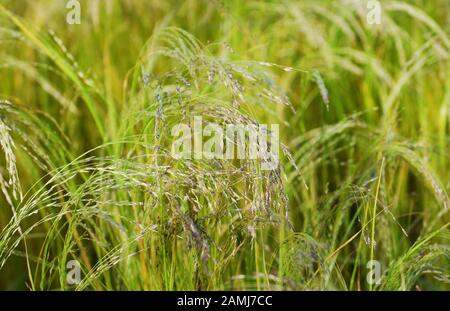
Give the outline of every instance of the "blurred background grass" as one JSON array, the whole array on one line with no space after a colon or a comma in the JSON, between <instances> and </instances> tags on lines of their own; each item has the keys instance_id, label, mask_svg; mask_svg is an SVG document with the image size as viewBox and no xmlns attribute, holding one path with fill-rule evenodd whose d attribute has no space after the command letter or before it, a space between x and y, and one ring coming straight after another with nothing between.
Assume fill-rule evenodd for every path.
<instances>
[{"instance_id":1,"label":"blurred background grass","mask_svg":"<svg viewBox=\"0 0 450 311\"><path fill-rule=\"evenodd\" d=\"M449 289L448 226L449 222L450 152L449 1L382 1L382 25L368 25L366 1L339 0L231 1L137 1L133 0L81 1L81 25L66 24L66 1L0 1L0 74L0 98L11 103L2 105L2 119L15 144L15 160L7 156L7 134L3 135L2 173L7 181L15 164L24 199L14 199L10 209L5 195L0 212L1 250L0 289L72 289L65 283L66 261L75 258L82 262L84 279L79 289L351 289L438 290ZM237 162L222 177L198 177L211 170L210 163L196 163L194 168L163 160L163 164L179 171L168 181L157 176L147 182L156 188L155 201L142 193L107 195L107 199L90 205L96 185L89 170L95 159L85 164L71 161L102 144L114 143L88 153L104 161L142 155L146 159L132 160L132 164L162 165L157 156L150 156L141 145L169 145L153 132L159 131L157 113L159 93L170 99L165 122L173 124L182 119L177 108L170 108L177 95L170 95L178 81L177 72L191 80L193 97L181 98L189 114L199 113L222 122L248 117L260 123L279 123L281 139L291 153L283 157L277 176ZM239 79L249 100L234 108L234 90L204 82L216 65L218 83L225 81L228 68L238 77L241 64L254 77L263 77L245 85L245 73ZM372 286L366 282L368 260L379 260L382 268L382 283ZM63 173L80 175L70 181L52 180L50 172L70 165ZM65 193L56 192L50 203L32 201L54 191L54 183ZM182 64L182 55L205 57L205 63ZM157 46L180 52L177 57L159 57ZM256 206L272 210L267 214L246 214ZM142 73L150 75L149 91L142 83ZM152 230L143 232L143 238L134 237L141 225ZM231 171L235 167L245 171L243 180ZM14 223L14 213L24 210L21 221ZM137 205L127 209L118 203L124 200ZM13 192L12 186L3 186L4 192ZM99 217L102 210L110 217Z\"/></svg>"}]
</instances>

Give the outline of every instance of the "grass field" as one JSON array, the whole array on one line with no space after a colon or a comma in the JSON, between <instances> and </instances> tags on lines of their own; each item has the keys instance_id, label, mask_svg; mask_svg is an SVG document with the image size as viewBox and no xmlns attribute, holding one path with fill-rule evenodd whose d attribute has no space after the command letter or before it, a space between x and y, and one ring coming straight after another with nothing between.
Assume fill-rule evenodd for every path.
<instances>
[{"instance_id":1,"label":"grass field","mask_svg":"<svg viewBox=\"0 0 450 311\"><path fill-rule=\"evenodd\" d=\"M80 24L68 24L68 1L0 0L0 289L7 290L264 290L450 290L450 2L446 0L381 1L381 24L369 23L367 0L285 0L277 1L169 0L80 0ZM273 170L261 169L264 159L175 159L171 154L171 129L178 124L192 124L195 116L220 124L278 124L280 140L280 164ZM80 268L79 279L70 283L74 265Z\"/></svg>"}]
</instances>

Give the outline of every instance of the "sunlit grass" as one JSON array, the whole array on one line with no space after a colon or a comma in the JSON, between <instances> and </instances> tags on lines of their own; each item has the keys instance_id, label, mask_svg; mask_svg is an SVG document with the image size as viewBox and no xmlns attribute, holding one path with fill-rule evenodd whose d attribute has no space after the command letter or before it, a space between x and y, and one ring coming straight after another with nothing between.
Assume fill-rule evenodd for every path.
<instances>
[{"instance_id":1,"label":"sunlit grass","mask_svg":"<svg viewBox=\"0 0 450 311\"><path fill-rule=\"evenodd\" d=\"M81 1L81 25L67 25L65 1L2 1L0 5L0 118L1 165L0 170L0 289L193 290L201 289L352 290L449 290L450 90L449 1L383 1L382 25L367 25L364 1L201 1ZM171 141L170 128L179 123L190 123L196 115L220 124L279 124L282 147L280 168L272 171L261 170L261 160L175 160L170 154ZM83 272L80 285L66 284L67 261L79 260ZM379 285L367 283L368 261L377 260L382 265Z\"/></svg>"}]
</instances>

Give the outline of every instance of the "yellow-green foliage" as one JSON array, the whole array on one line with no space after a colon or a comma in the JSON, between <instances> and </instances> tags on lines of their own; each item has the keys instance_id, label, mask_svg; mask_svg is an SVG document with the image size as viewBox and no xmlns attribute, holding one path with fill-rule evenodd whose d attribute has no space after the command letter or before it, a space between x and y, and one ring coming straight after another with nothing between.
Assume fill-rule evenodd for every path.
<instances>
[{"instance_id":1,"label":"yellow-green foliage","mask_svg":"<svg viewBox=\"0 0 450 311\"><path fill-rule=\"evenodd\" d=\"M382 1L382 25L368 24L366 0L284 0L280 1L164 0L81 0L80 25L66 23L66 1L0 0L0 240L0 289L195 290L200 289L441 290L450 288L449 228L450 214L450 66L450 2L446 0ZM172 138L169 131L175 124L191 122L197 116L219 124L279 124L282 149L279 168L269 171L261 170L262 160L175 160L170 153ZM75 286L66 283L67 261L78 260L81 265L81 282ZM367 284L367 262L375 259L382 265L379 284Z\"/></svg>"}]
</instances>

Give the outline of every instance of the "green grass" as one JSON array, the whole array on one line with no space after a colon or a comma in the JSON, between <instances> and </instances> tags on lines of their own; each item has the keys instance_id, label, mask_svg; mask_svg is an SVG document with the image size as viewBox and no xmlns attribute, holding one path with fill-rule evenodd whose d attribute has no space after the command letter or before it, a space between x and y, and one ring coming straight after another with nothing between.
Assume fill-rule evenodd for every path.
<instances>
[{"instance_id":1,"label":"green grass","mask_svg":"<svg viewBox=\"0 0 450 311\"><path fill-rule=\"evenodd\" d=\"M449 226L450 156L450 19L450 3L446 0L383 1L382 25L373 27L367 23L364 1L329 0L240 1L200 0L174 1L81 1L81 25L67 25L65 1L0 1L0 190L0 288L43 290L213 290L217 289L258 290L450 290ZM190 123L196 115L220 124L279 124L283 150L278 170L261 171L261 160L175 160L170 154L172 139L170 129L178 123ZM82 269L80 285L67 285L67 261L78 260ZM370 259L381 263L381 279L378 285L366 282Z\"/></svg>"}]
</instances>

